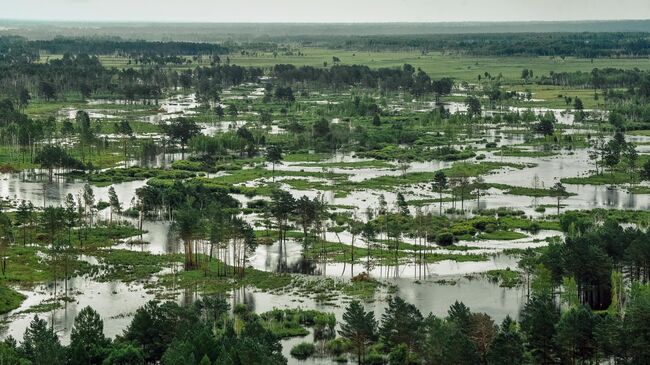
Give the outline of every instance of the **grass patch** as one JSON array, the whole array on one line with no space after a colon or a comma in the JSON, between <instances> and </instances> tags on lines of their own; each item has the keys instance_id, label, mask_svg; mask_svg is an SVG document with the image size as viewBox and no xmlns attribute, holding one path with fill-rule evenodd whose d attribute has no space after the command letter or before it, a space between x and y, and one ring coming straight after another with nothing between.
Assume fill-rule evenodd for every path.
<instances>
[{"instance_id":1,"label":"grass patch","mask_svg":"<svg viewBox=\"0 0 650 365\"><path fill-rule=\"evenodd\" d=\"M516 148L504 148L494 153L501 156L522 157L537 158L550 157L555 156L559 154L558 152L548 151L534 151L524 150Z\"/></svg>"},{"instance_id":2,"label":"grass patch","mask_svg":"<svg viewBox=\"0 0 650 365\"><path fill-rule=\"evenodd\" d=\"M315 163L301 163L294 166L309 167L329 168L350 169L362 169L366 168L377 169L394 168L395 166L389 162L378 160L370 160L366 161L344 162Z\"/></svg>"},{"instance_id":3,"label":"grass patch","mask_svg":"<svg viewBox=\"0 0 650 365\"><path fill-rule=\"evenodd\" d=\"M409 200L408 199L407 204L411 206L420 207L427 206L433 204L440 203L442 199L436 198L427 198L425 199L417 199ZM451 197L443 197L441 202L449 202L458 201L461 199L455 199Z\"/></svg>"},{"instance_id":4,"label":"grass patch","mask_svg":"<svg viewBox=\"0 0 650 365\"><path fill-rule=\"evenodd\" d=\"M511 270L509 267L505 269L497 270L489 270L483 274L490 282L498 283L500 287L512 288L517 286L522 283L522 278L520 272Z\"/></svg>"},{"instance_id":5,"label":"grass patch","mask_svg":"<svg viewBox=\"0 0 650 365\"><path fill-rule=\"evenodd\" d=\"M274 334L280 338L301 337L306 335L310 332L305 327L317 327L318 330L322 330L325 327L331 327L332 331L336 323L336 318L333 314L315 310L295 309L280 309L274 308L273 310L260 314L263 326Z\"/></svg>"},{"instance_id":6,"label":"grass patch","mask_svg":"<svg viewBox=\"0 0 650 365\"><path fill-rule=\"evenodd\" d=\"M11 311L19 307L26 298L27 297L20 293L9 287L0 285L0 315Z\"/></svg>"},{"instance_id":7,"label":"grass patch","mask_svg":"<svg viewBox=\"0 0 650 365\"><path fill-rule=\"evenodd\" d=\"M514 195L536 197L550 197L555 196L552 190L548 189L538 188L534 188L517 186L513 186L505 184L489 183L491 184L485 184L489 187L495 188L501 190L503 190L505 194ZM566 192L563 196L565 197L577 195L574 193Z\"/></svg>"},{"instance_id":8,"label":"grass patch","mask_svg":"<svg viewBox=\"0 0 650 365\"><path fill-rule=\"evenodd\" d=\"M288 286L292 280L292 276L287 274L277 274L258 270L248 267L243 272L238 272L231 266L225 265L221 262L217 260L208 261L206 256L199 255L201 264L199 269L191 270L183 270L177 273L170 273L159 276L159 282L163 287L187 288L191 288L202 291L207 294L222 293L244 286L248 286L255 287L261 290L277 290Z\"/></svg>"},{"instance_id":9,"label":"grass patch","mask_svg":"<svg viewBox=\"0 0 650 365\"><path fill-rule=\"evenodd\" d=\"M145 252L126 250L100 250L95 255L100 261L102 270L97 279L100 281L109 281L118 280L124 282L129 282L146 279L166 268L176 264L182 263L183 258L181 254L167 255L157 255Z\"/></svg>"},{"instance_id":10,"label":"grass patch","mask_svg":"<svg viewBox=\"0 0 650 365\"><path fill-rule=\"evenodd\" d=\"M631 193L636 194L650 194L650 187L648 186L634 186L630 188L627 190Z\"/></svg>"},{"instance_id":11,"label":"grass patch","mask_svg":"<svg viewBox=\"0 0 650 365\"><path fill-rule=\"evenodd\" d=\"M498 230L493 232L485 232L478 235L478 239L493 240L511 240L522 239L528 237L527 235L519 232Z\"/></svg>"},{"instance_id":12,"label":"grass patch","mask_svg":"<svg viewBox=\"0 0 650 365\"><path fill-rule=\"evenodd\" d=\"M394 247L388 248L381 248L371 245L370 251L366 246L354 246L354 252L351 247L353 246L335 242L318 242L305 251L305 257L313 259L319 259L323 257L333 262L364 264L369 254L372 261L377 264L386 265L395 265L411 261L414 253L403 250L398 246L397 252ZM441 261L450 260L458 262L484 261L488 258L481 254L462 254L434 253L428 252L423 254L425 262L433 263ZM354 253L354 260L351 258Z\"/></svg>"},{"instance_id":13,"label":"grass patch","mask_svg":"<svg viewBox=\"0 0 650 365\"><path fill-rule=\"evenodd\" d=\"M344 280L327 277L312 278L306 277L296 277L288 288L302 297L311 297L319 302L338 306L337 302L341 294L361 299L365 301L369 301L373 300L377 290L382 287L386 286L386 284L366 276L362 274L357 277L363 277L362 281L355 278L351 280Z\"/></svg>"},{"instance_id":14,"label":"grass patch","mask_svg":"<svg viewBox=\"0 0 650 365\"><path fill-rule=\"evenodd\" d=\"M96 173L85 174L77 172L71 176L80 177L85 177L88 181L90 183L97 186L108 186L117 183L141 180L152 178L165 179L173 180L190 178L195 176L194 173L186 171L174 170L154 169L139 167L129 167L124 169L120 168L107 170Z\"/></svg>"},{"instance_id":15,"label":"grass patch","mask_svg":"<svg viewBox=\"0 0 650 365\"><path fill-rule=\"evenodd\" d=\"M462 176L475 177L487 174L500 169L505 168L517 169L520 170L526 168L534 167L536 164L513 163L497 162L488 162L472 163L456 163L449 168L441 170L449 177L457 177Z\"/></svg>"},{"instance_id":16,"label":"grass patch","mask_svg":"<svg viewBox=\"0 0 650 365\"><path fill-rule=\"evenodd\" d=\"M58 278L61 279L63 268L63 263L59 261L54 263L47 254L47 250L34 246L11 246L4 251L2 255L7 257L7 266L5 276L0 277L0 284L13 284L26 286L30 286L36 283L54 279L53 270L54 266L58 267L57 272ZM76 260L72 254L67 263L69 276L79 275L90 271L90 264L84 261Z\"/></svg>"},{"instance_id":17,"label":"grass patch","mask_svg":"<svg viewBox=\"0 0 650 365\"><path fill-rule=\"evenodd\" d=\"M319 162L327 159L331 157L331 154L319 153L296 153L292 154L285 154L283 157L283 161L288 162Z\"/></svg>"},{"instance_id":18,"label":"grass patch","mask_svg":"<svg viewBox=\"0 0 650 365\"><path fill-rule=\"evenodd\" d=\"M62 303L57 300L50 299L37 304L32 306L25 310L20 312L21 314L40 313L46 313L58 309L62 307Z\"/></svg>"},{"instance_id":19,"label":"grass patch","mask_svg":"<svg viewBox=\"0 0 650 365\"><path fill-rule=\"evenodd\" d=\"M594 174L582 177L576 177L562 178L561 182L566 184L589 185L603 185L631 183L635 184L640 182L639 174L630 174L626 172L617 171L600 174Z\"/></svg>"},{"instance_id":20,"label":"grass patch","mask_svg":"<svg viewBox=\"0 0 650 365\"><path fill-rule=\"evenodd\" d=\"M500 217L498 221L499 225L502 229L517 229L524 230L530 232L535 232L541 230L554 230L561 231L560 225L558 221L544 220L534 220L518 217L508 216L506 217Z\"/></svg>"}]
</instances>

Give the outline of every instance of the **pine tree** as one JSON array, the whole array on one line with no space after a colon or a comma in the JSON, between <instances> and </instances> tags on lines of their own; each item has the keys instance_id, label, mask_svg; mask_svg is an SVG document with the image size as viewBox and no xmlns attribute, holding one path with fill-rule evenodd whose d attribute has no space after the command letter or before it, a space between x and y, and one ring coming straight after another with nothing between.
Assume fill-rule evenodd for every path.
<instances>
[{"instance_id":1,"label":"pine tree","mask_svg":"<svg viewBox=\"0 0 650 365\"><path fill-rule=\"evenodd\" d=\"M551 297L547 295L535 295L525 306L521 314L521 327L526 336L527 343L530 350L539 364L549 364L555 362L556 347L553 339L556 332L555 326L559 319L559 311L556 307Z\"/></svg>"},{"instance_id":2,"label":"pine tree","mask_svg":"<svg viewBox=\"0 0 650 365\"><path fill-rule=\"evenodd\" d=\"M350 340L357 352L358 364L362 364L363 358L365 354L367 346L376 339L377 323L374 317L374 313L370 311L366 312L361 305L359 301L353 301L348 306L343 316L343 322L340 326L339 334L346 339Z\"/></svg>"},{"instance_id":3,"label":"pine tree","mask_svg":"<svg viewBox=\"0 0 650 365\"><path fill-rule=\"evenodd\" d=\"M113 213L115 212L119 214L121 210L121 205L118 197L113 186L111 186L108 191L108 195L110 208L110 212L109 223L112 223Z\"/></svg>"},{"instance_id":4,"label":"pine tree","mask_svg":"<svg viewBox=\"0 0 650 365\"><path fill-rule=\"evenodd\" d=\"M84 307L76 317L71 334L71 340L69 350L69 365L76 365L97 364L102 363L107 354L110 341L104 336L103 329L103 322L98 313L90 307Z\"/></svg>"},{"instance_id":5,"label":"pine tree","mask_svg":"<svg viewBox=\"0 0 650 365\"><path fill-rule=\"evenodd\" d=\"M48 326L45 320L41 319L37 315L30 323L29 327L27 328L23 337L23 341L19 350L26 357L30 360L33 365L40 365L65 364L65 349L60 343L57 336Z\"/></svg>"},{"instance_id":6,"label":"pine tree","mask_svg":"<svg viewBox=\"0 0 650 365\"><path fill-rule=\"evenodd\" d=\"M507 316L502 323L496 336L491 345L487 355L487 361L489 365L518 365L524 363L524 349L523 338L518 330L517 323L508 316Z\"/></svg>"}]
</instances>

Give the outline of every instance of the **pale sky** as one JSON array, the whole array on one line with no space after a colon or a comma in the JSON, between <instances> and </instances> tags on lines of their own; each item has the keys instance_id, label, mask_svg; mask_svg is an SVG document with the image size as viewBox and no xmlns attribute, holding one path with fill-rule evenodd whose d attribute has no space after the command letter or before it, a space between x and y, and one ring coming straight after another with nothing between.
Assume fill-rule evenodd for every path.
<instances>
[{"instance_id":1,"label":"pale sky","mask_svg":"<svg viewBox=\"0 0 650 365\"><path fill-rule=\"evenodd\" d=\"M220 0L0 0L0 19L42 20L107 21L206 22L447 22L470 21L521 21L540 20L544 21L587 20L650 19L650 0L230 0L226 1Z\"/></svg>"}]
</instances>

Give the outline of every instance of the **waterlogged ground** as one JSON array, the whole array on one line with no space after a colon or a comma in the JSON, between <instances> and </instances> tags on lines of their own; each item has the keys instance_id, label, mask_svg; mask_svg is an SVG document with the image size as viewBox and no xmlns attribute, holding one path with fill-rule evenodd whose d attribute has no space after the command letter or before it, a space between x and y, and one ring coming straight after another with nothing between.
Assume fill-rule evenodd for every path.
<instances>
[{"instance_id":1,"label":"waterlogged ground","mask_svg":"<svg viewBox=\"0 0 650 365\"><path fill-rule=\"evenodd\" d=\"M502 251L544 246L551 237L561 236L560 231L542 230L534 234L520 231L522 238L510 240L484 239L458 242L457 246L466 246L466 250L449 250L430 244L429 250L440 254L477 255L483 259L469 261L443 260L422 265L405 262L398 264L375 264L368 268L361 263L321 262L306 262L299 241L290 239L283 248L277 243L259 246L249 258L249 265L258 270L274 272L280 267L298 272L307 273L306 277L325 276L335 280L345 280L363 271L385 283L365 305L379 316L386 306L385 296L398 294L424 312L444 316L449 306L457 300L465 303L475 311L489 313L497 322L508 315L517 317L526 297L523 286L501 287L483 275L486 271L517 269L517 258ZM362 220L367 209L378 209L379 196L383 196L390 207L395 205L397 192L403 192L407 201L426 200L422 210L434 212L439 211L438 194L427 184L403 185L372 189L346 189L344 194L337 193L337 180L319 177L299 178L309 182L334 186L322 191L297 188L282 171L346 174L348 182L359 183L379 177L435 171L452 167L454 162L412 162L404 171L394 162L372 165L350 153L339 153L321 161L292 161L276 167L276 180L297 198L305 195L311 198L321 194L327 203L342 210L349 210ZM70 301L59 301L61 306L41 313L53 326L64 342L68 341L74 318L81 308L90 305L105 319L105 333L111 337L121 333L137 308L152 299L162 296L188 304L202 294L171 288L161 289L155 285L156 278L126 283L119 281L98 282L96 274L72 278L68 284L72 293ZM539 146L526 145L523 131L513 127L493 125L485 128L479 126L462 145L469 146L485 157L481 162L524 164L524 168L502 167L482 176L486 183L528 188L548 188L563 178L587 176L595 169L586 148L556 151L545 156L531 157L504 156L499 151L485 149L486 142L494 142L499 146L516 146L526 151L539 151ZM26 172L0 175L0 196L11 201L30 200L37 206L60 205L68 194L79 195L85 182L59 177L50 183L40 175ZM632 194L620 186L567 184L567 192L574 194L561 201L563 211L600 208L650 210L650 194ZM332 312L340 319L349 295L334 303L323 302L290 290L283 292L265 292L250 288L240 288L228 293L232 304L245 303L259 313L278 307L311 308ZM464 201L467 217L478 205L482 209L510 208L524 211L525 215L538 218L555 213L556 198L507 194L506 190L492 187L483 193L478 202L474 199ZM3 316L2 336L20 338L39 305L47 304L56 295L61 296L62 282L55 284L49 283L20 291L28 297L19 308ZM168 222L159 220L143 222L145 234L125 240L115 248L162 254L182 252L182 246ZM142 121L155 123L184 115L192 115L199 105L193 95L180 95L159 102L151 111L140 117ZM110 101L96 100L89 103L91 118L112 121L122 114L120 101L113 101L113 108L103 108ZM112 184L125 208L131 206L136 190L146 184L145 180ZM242 120L202 123L203 133L212 135L247 125L244 113ZM558 121L565 126L565 134L583 135L587 129L573 121L573 114L554 108ZM283 340L283 350L290 363L331 364L332 360L319 358L299 362L289 356L289 349L300 341L313 339L311 334L304 338ZM354 239L348 231L326 233L326 241L351 245ZM152 167L163 167L180 158L178 154L159 155L152 163ZM254 87L248 96L224 93L224 102L244 97L254 99L263 95L263 90ZM648 153L650 138L637 136L632 140L639 145L640 153ZM108 201L108 187L94 187L96 201ZM262 178L242 183L247 186L263 186L270 179ZM63 108L58 115L64 118L74 117L76 108ZM452 112L465 110L462 103L447 103L446 107ZM241 195L232 195L245 206L252 198ZM254 213L243 217L253 223L261 221ZM282 128L272 125L270 133L286 133ZM366 243L357 236L354 245L365 247ZM107 219L108 210L98 212L100 219ZM402 237L401 241L415 245L414 239ZM403 103L391 106L396 110L405 109ZM452 202L443 202L443 209L452 207ZM327 104L329 100L313 100L317 104ZM424 108L430 110L436 106L428 103ZM85 257L93 265L95 257ZM152 103L141 103L150 110ZM535 112L546 112L542 107Z\"/></svg>"}]
</instances>

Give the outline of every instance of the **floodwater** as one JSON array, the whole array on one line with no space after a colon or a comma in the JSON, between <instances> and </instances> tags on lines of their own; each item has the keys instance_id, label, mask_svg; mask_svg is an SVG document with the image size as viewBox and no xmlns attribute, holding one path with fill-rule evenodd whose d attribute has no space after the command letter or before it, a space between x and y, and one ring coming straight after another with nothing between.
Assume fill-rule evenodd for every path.
<instances>
[{"instance_id":1,"label":"floodwater","mask_svg":"<svg viewBox=\"0 0 650 365\"><path fill-rule=\"evenodd\" d=\"M466 251L452 251L432 245L427 248L436 253L485 254L485 261L459 262L448 260L420 265L404 262L396 266L375 264L367 268L362 261L355 265L330 262L306 262L299 242L290 240L282 247L277 243L268 246L260 245L249 258L249 265L263 271L289 271L314 276L319 275L345 280L369 268L370 275L395 286L396 293L426 314L445 316L448 307L456 301L462 301L475 311L489 313L497 322L509 315L517 318L527 296L523 288L503 288L479 275L487 270L517 268L517 259L501 252L505 249L543 246L547 238L560 235L557 231L541 231L521 239L509 241L462 241L457 244L473 248ZM75 277L68 282L74 301L64 302L62 307L40 315L46 318L64 342L68 342L74 318L80 309L89 305L98 311L104 320L106 335L112 337L121 333L130 321L135 310L155 297L156 293L147 288L146 282L100 282L92 277ZM485 161L491 161L536 164L523 169L504 168L486 176L486 182L526 187L550 187L561 178L586 175L594 168L585 149L577 149L557 156L538 158L503 157L487 151ZM37 206L60 205L69 193L76 197L83 190L83 182L58 177L52 182L27 174L0 174L0 197L14 201L30 200ZM563 209L617 208L622 209L650 209L650 195L630 194L622 188L587 185L566 185L568 191L577 194L562 201ZM320 303L311 298L288 293L267 293L248 288L239 288L228 295L232 304L243 303L259 313L276 308L313 308L335 313L339 321L348 299L344 299L335 305ZM333 191L321 192L328 204L354 207L358 218L363 220L366 209L376 209L381 194L391 208L395 206L397 192L401 191L407 199L439 198L428 185L423 185L385 190L353 191L345 197L336 197ZM144 221L143 228L148 232L132 239L149 243L143 244L120 243L117 248L146 251L156 254L181 252L183 246L166 221ZM28 297L20 308L3 316L6 323L1 330L0 337L13 336L19 340L34 314L21 312L54 297L54 284L48 283L23 292ZM529 216L543 216L534 208L543 204L556 204L556 199L508 195L497 189L490 189L480 200L481 209L505 207L522 210ZM159 112L141 119L154 123L193 113L198 104L193 95L179 95L159 102ZM483 148L486 142L497 142L498 146L522 144L524 140L524 133L508 133L491 127L468 139L467 145L475 149ZM403 173L396 168L369 168L355 169L327 168L331 172L349 174L349 180L357 182L381 176L396 176ZM125 209L130 206L137 189L145 185L146 180L113 184L114 188ZM314 339L312 333L306 337L283 340L283 352L291 364L332 364L331 358L316 358L301 362L291 358L289 351L294 344ZM206 123L202 125L204 134L211 135L235 129L248 123L242 120L233 122ZM452 162L411 162L407 172L428 172L450 167ZM375 300L363 304L380 316L386 305L385 297L391 294L384 287L376 295ZM175 298L180 303L189 303L200 297L199 293L171 289L161 294ZM572 126L564 133L580 133L580 126L575 125L572 114L561 110L551 110L560 122ZM327 241L351 244L352 238L350 232L327 232ZM295 163L284 163L282 170L323 172L323 168L299 166ZM352 162L363 161L352 154L340 153L325 162ZM151 166L166 166L179 155L158 155ZM94 187L96 201L108 201L108 187ZM90 118L112 120L115 116L100 110L91 111ZM319 192L296 190L283 186L295 196L316 197ZM463 112L465 107L462 103L446 103L451 112ZM61 117L74 118L76 109L68 108L61 110ZM423 207L424 211L438 212L437 202ZM251 199L241 195L233 195L244 205ZM274 122L270 133L285 133ZM465 201L467 211L476 207L476 201ZM263 90L255 89L248 97L261 97ZM634 143L648 143L650 138L635 137ZM359 237L355 237L355 246L365 247L365 242ZM250 222L254 222L259 218L253 214L243 217ZM98 213L99 218L107 219L107 209ZM403 242L416 243L411 237L401 237ZM99 100L89 104L100 105L109 101ZM327 100L316 100L314 104L328 104ZM543 113L548 109L536 108L535 113ZM448 202L443 204L444 209L453 206ZM641 146L640 151L648 151L648 146ZM62 283L57 283L60 297Z\"/></svg>"},{"instance_id":2,"label":"floodwater","mask_svg":"<svg viewBox=\"0 0 650 365\"><path fill-rule=\"evenodd\" d=\"M416 282L412 280L400 279L391 279L387 281L395 286L397 291L389 294L386 290L380 290L375 301L363 303L367 310L373 310L378 319L387 307L385 299L388 295L398 295L414 305L424 314L432 313L437 316L446 316L447 310L455 301L460 301L468 305L473 311L488 313L497 323L508 315L516 318L525 301L525 293L523 288L502 288L482 278L471 279L459 277L448 278L448 283L438 283L431 281ZM113 337L122 333L132 319L133 315L138 308L154 298L154 293L148 292L142 283L125 284L117 282L101 283L88 278L74 278L67 283L75 294L72 302L63 303L61 308L38 315L49 322L63 343L68 343L75 318L79 311L87 306L92 306L104 318L104 331L107 336ZM277 308L310 308L333 313L341 320L348 299L335 306L322 304L313 299L283 294L272 294L241 287L228 294L232 307L236 304L245 304L257 313L261 313ZM38 286L34 291L24 292L28 297L20 308L4 317L10 324L0 332L1 337L11 336L20 340L34 314L17 314L53 296L53 286ZM303 362L293 359L289 354L291 347L300 342L313 339L310 335L304 338L297 337L282 341L284 354L289 360L289 364L332 364L331 359L313 359ZM179 304L189 303L201 297L199 293L187 291L173 290L167 293L175 294Z\"/></svg>"}]
</instances>

